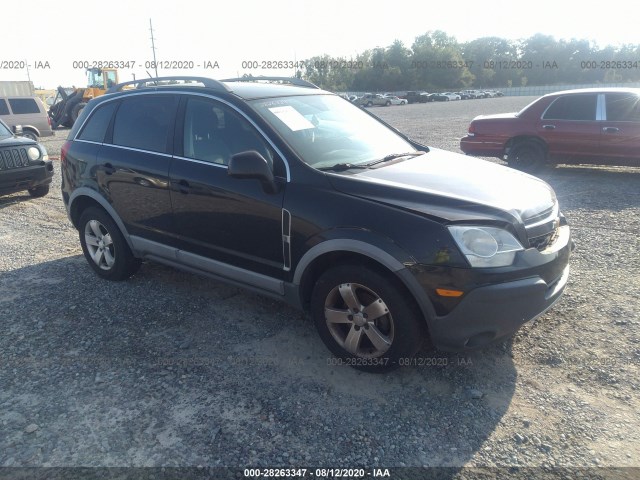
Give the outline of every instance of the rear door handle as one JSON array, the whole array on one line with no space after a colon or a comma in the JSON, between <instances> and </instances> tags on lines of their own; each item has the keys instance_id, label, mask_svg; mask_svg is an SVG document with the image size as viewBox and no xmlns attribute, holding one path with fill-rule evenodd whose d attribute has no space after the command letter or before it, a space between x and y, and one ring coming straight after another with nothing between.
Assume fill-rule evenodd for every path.
<instances>
[{"instance_id":1,"label":"rear door handle","mask_svg":"<svg viewBox=\"0 0 640 480\"><path fill-rule=\"evenodd\" d=\"M190 187L189 182L183 179L178 182L179 188L180 193L187 194L189 193Z\"/></svg>"},{"instance_id":2,"label":"rear door handle","mask_svg":"<svg viewBox=\"0 0 640 480\"><path fill-rule=\"evenodd\" d=\"M543 127L542 128L546 130L552 130L556 128L556 126L555 125L547 124L548 125L543 125Z\"/></svg>"},{"instance_id":3,"label":"rear door handle","mask_svg":"<svg viewBox=\"0 0 640 480\"><path fill-rule=\"evenodd\" d=\"M106 175L110 175L114 173L115 173L116 170L111 163L105 163L103 167Z\"/></svg>"},{"instance_id":4,"label":"rear door handle","mask_svg":"<svg viewBox=\"0 0 640 480\"><path fill-rule=\"evenodd\" d=\"M614 133L619 132L619 128L615 127L603 127L602 131L603 130L606 133Z\"/></svg>"}]
</instances>

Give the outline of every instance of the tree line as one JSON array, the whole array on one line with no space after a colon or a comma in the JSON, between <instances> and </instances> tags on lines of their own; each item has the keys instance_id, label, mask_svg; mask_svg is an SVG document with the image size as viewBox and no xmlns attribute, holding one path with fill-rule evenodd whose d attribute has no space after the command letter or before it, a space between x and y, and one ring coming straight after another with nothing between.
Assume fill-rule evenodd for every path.
<instances>
[{"instance_id":1,"label":"tree line","mask_svg":"<svg viewBox=\"0 0 640 480\"><path fill-rule=\"evenodd\" d=\"M349 58L324 55L312 57L302 62L297 74L325 89L336 91L373 91L432 90L478 88L484 89L539 85L628 82L640 81L640 45L629 45L600 47L586 39L558 40L548 35L538 34L523 40L509 40L497 37L485 37L462 43L438 29L417 37L409 49L398 39L387 47L376 47Z\"/></svg>"}]
</instances>

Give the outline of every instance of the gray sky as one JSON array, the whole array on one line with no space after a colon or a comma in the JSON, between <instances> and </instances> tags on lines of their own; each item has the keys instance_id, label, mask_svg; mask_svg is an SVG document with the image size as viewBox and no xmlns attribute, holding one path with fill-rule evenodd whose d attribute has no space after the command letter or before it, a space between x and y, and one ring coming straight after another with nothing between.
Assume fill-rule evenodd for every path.
<instances>
[{"instance_id":1,"label":"gray sky","mask_svg":"<svg viewBox=\"0 0 640 480\"><path fill-rule=\"evenodd\" d=\"M202 75L221 78L249 73L256 75L291 75L292 69L275 70L242 68L242 61L256 61L260 67L265 61L285 61L289 63L321 54L349 57L376 46L387 47L397 38L410 47L415 37L431 30L442 30L462 41L488 36L518 39L541 33L565 39L585 38L603 46L608 44L639 43L636 6L624 16L621 11L632 8L617 4L591 6L583 0L492 1L460 0L439 6L435 3L415 0L327 0L314 2L299 0L240 0L221 2L112 0L108 2L66 1L63 8L48 0L31 0L28 10L17 6L13 12L5 8L2 15L3 27L0 31L0 80L28 80L23 62L30 65L29 74L37 87L82 86L87 82L82 64L73 62L114 61L135 63L134 67L120 69L120 82L147 76L146 72L155 73L146 62L153 60L148 19L153 21L158 60L176 62L182 69L159 69L159 75ZM206 61L220 68L205 69Z\"/></svg>"}]
</instances>

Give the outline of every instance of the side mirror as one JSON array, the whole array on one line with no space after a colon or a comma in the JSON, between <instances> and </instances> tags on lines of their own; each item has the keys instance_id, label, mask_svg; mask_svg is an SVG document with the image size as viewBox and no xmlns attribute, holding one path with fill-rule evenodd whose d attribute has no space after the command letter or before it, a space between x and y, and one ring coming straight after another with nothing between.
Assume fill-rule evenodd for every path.
<instances>
[{"instance_id":1,"label":"side mirror","mask_svg":"<svg viewBox=\"0 0 640 480\"><path fill-rule=\"evenodd\" d=\"M262 183L264 190L268 193L276 193L278 189L272 170L267 161L258 151L251 150L234 154L230 160L228 166L228 175L234 178L241 179L257 179Z\"/></svg>"},{"instance_id":2,"label":"side mirror","mask_svg":"<svg viewBox=\"0 0 640 480\"><path fill-rule=\"evenodd\" d=\"M14 125L13 127L13 131L14 135L18 136L22 136L24 132L23 131L23 127L20 125Z\"/></svg>"}]
</instances>

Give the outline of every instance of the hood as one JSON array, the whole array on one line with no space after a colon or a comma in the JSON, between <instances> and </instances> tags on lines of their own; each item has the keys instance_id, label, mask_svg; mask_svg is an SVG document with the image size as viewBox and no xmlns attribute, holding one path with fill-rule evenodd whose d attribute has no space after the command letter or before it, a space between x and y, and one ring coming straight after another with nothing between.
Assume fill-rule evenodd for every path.
<instances>
[{"instance_id":1,"label":"hood","mask_svg":"<svg viewBox=\"0 0 640 480\"><path fill-rule=\"evenodd\" d=\"M555 194L549 185L536 177L490 162L430 147L429 153L396 163L382 165L378 168L359 171L355 174L335 174L330 176L333 187L344 193L361 196L453 221L471 218L504 218L504 212L522 221L545 211L556 204Z\"/></svg>"},{"instance_id":2,"label":"hood","mask_svg":"<svg viewBox=\"0 0 640 480\"><path fill-rule=\"evenodd\" d=\"M36 142L30 139L24 137L8 136L0 136L0 146L19 146L36 145Z\"/></svg>"}]
</instances>

